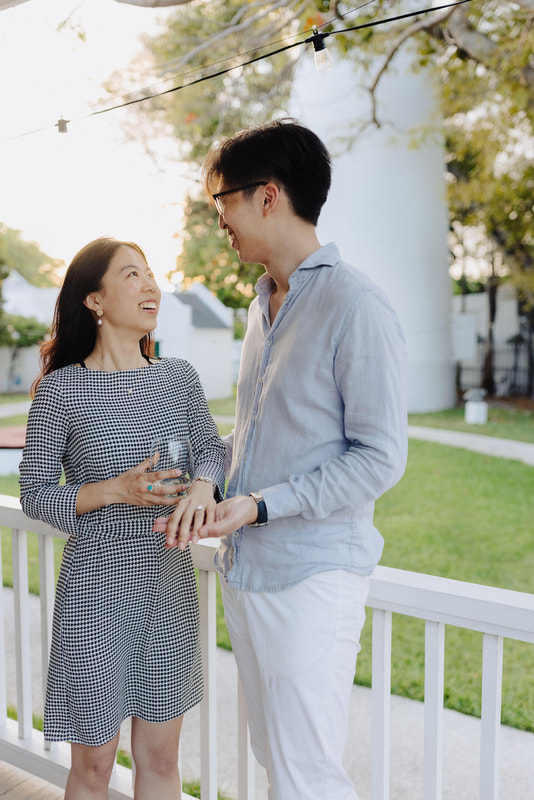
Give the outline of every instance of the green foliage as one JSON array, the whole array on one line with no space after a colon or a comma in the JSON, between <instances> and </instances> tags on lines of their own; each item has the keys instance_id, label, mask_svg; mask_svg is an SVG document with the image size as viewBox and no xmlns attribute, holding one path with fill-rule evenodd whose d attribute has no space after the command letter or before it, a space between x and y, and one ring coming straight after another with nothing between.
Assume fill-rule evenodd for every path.
<instances>
[{"instance_id":1,"label":"green foliage","mask_svg":"<svg viewBox=\"0 0 534 800\"><path fill-rule=\"evenodd\" d=\"M452 241L465 245L467 229L476 227L500 253L500 272L510 272L524 299L534 297L532 204L533 188L532 166L522 153L533 136L534 85L531 58L534 47L534 28L525 3L474 0L468 5L444 15L431 15L333 36L327 42L338 58L349 58L366 71L370 85L395 42L415 53L415 70L427 69L431 61L439 70L446 142ZM210 4L191 1L169 18L161 35L146 41L150 64L169 87L183 84L242 62L241 52L251 59L291 41L293 37L350 9L321 0L302 4L297 13L270 0L213 0ZM182 159L197 170L212 142L252 122L262 122L285 113L296 61L305 48L297 48L200 84L135 106L131 134L149 141L144 123L150 119L151 132L173 130ZM248 305L255 274L243 269L214 225L209 207L192 195L186 212L185 245L177 267L188 279L201 278L227 305ZM402 3L377 0L350 17L350 27L396 15L407 10ZM139 64L138 83L146 72L146 63ZM110 88L116 93L120 84L117 77ZM196 241L199 235L208 239L205 247ZM394 51L388 69L396 69ZM328 32L340 26L333 23L323 28Z\"/></svg>"},{"instance_id":2,"label":"green foliage","mask_svg":"<svg viewBox=\"0 0 534 800\"><path fill-rule=\"evenodd\" d=\"M40 250L36 244L23 241L18 230L11 229L0 222L0 346L10 346L25 347L42 339L46 330L34 319L24 320L24 318L5 314L3 307L4 300L2 290L3 281L7 278L11 270L15 270L30 283L36 286L47 287L56 285L55 270L61 266L63 262L51 258ZM15 331L15 337L11 336Z\"/></svg>"},{"instance_id":3,"label":"green foliage","mask_svg":"<svg viewBox=\"0 0 534 800\"><path fill-rule=\"evenodd\" d=\"M33 285L41 287L49 287L57 285L55 271L64 264L61 260L52 258L40 250L38 246L34 243L24 241L21 237L21 231L9 228L0 222L0 265L2 261L8 272L13 269ZM8 276L0 272L0 279Z\"/></svg>"},{"instance_id":4,"label":"green foliage","mask_svg":"<svg viewBox=\"0 0 534 800\"><path fill-rule=\"evenodd\" d=\"M0 346L4 345L11 346L18 348L28 347L41 342L44 338L48 330L48 326L40 322L34 317L28 318L17 315L7 314L4 313L2 317L2 325L0 328Z\"/></svg>"},{"instance_id":5,"label":"green foliage","mask_svg":"<svg viewBox=\"0 0 534 800\"><path fill-rule=\"evenodd\" d=\"M2 289L3 281L9 274L9 270L2 256L0 250L0 338L4 330L5 322L5 317L3 309L4 297L3 299Z\"/></svg>"},{"instance_id":6,"label":"green foliage","mask_svg":"<svg viewBox=\"0 0 534 800\"><path fill-rule=\"evenodd\" d=\"M160 79L159 88L180 86L270 52L294 40L294 35L310 29L313 24L321 24L330 4L321 0L311 0L300 4L297 15L291 6L284 7L275 0L263 0L259 2L236 0L213 0L209 3L193 2L180 6L176 13L167 17L166 26L160 35L145 40L148 62ZM295 48L188 88L146 101L134 107L125 127L132 138L142 139L147 148L156 131L173 131L180 157L197 172L212 143L254 122L261 123L285 115L297 56L303 48ZM229 307L248 307L257 278L264 270L257 265L242 265L228 244L226 235L217 228L217 216L210 205L202 198L199 190L188 197L185 217L184 246L175 270L183 274L186 281L200 279ZM146 84L147 63L143 63L129 72L128 83ZM116 95L124 83L124 74L114 76L108 87Z\"/></svg>"}]
</instances>

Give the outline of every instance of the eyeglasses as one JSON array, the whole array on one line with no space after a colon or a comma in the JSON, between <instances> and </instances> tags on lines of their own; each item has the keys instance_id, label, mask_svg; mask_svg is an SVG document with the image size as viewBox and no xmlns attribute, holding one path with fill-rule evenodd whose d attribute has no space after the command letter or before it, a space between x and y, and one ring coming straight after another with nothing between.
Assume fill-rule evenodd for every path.
<instances>
[{"instance_id":1,"label":"eyeglasses","mask_svg":"<svg viewBox=\"0 0 534 800\"><path fill-rule=\"evenodd\" d=\"M224 205L220 198L229 194L248 189L267 185L267 182L257 182L253 183L216 193L212 195L213 200L217 209L218 213L222 216L224 212Z\"/></svg>"}]
</instances>

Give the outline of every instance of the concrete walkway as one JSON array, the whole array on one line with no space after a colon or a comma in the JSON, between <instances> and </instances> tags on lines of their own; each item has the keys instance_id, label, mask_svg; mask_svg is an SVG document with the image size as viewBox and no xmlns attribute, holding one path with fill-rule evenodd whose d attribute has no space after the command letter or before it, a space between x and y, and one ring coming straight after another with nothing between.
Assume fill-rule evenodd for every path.
<instances>
[{"instance_id":1,"label":"concrete walkway","mask_svg":"<svg viewBox=\"0 0 534 800\"><path fill-rule=\"evenodd\" d=\"M527 465L534 466L534 444L508 439L487 436L479 434L409 425L408 430L409 437L471 450L491 456L521 461Z\"/></svg>"}]
</instances>

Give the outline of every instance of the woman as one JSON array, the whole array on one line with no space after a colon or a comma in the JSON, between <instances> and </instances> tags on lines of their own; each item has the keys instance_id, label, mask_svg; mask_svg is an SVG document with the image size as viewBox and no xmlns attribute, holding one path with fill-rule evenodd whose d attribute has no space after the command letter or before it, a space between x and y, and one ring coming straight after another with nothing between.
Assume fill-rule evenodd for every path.
<instances>
[{"instance_id":1,"label":"woman","mask_svg":"<svg viewBox=\"0 0 534 800\"><path fill-rule=\"evenodd\" d=\"M196 539L200 524L213 519L215 505L223 490L224 448L208 410L197 373L187 362L172 358L150 358L150 333L155 329L161 294L141 249L136 244L103 237L85 246L71 262L57 301L51 339L42 347L42 369L28 420L26 444L20 468L21 503L26 514L71 534L66 544L57 588L51 653L44 716L45 739L71 741L72 758L65 799L105 798L123 719L132 716L132 753L136 764L135 799L175 800L181 796L177 757L182 715L202 699L202 683L198 633L198 600L190 550L184 543ZM155 481L178 475L178 470L150 471L150 441L173 434L191 439L194 462L193 482L186 496L167 496ZM173 505L182 547L169 547L164 533L152 533L154 518ZM67 481L60 486L62 467Z\"/></svg>"}]
</instances>

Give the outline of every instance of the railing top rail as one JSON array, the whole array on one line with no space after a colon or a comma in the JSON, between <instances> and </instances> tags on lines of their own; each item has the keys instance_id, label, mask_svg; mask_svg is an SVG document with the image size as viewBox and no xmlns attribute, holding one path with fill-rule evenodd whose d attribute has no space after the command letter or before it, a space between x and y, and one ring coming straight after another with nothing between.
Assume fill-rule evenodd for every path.
<instances>
[{"instance_id":1,"label":"railing top rail","mask_svg":"<svg viewBox=\"0 0 534 800\"><path fill-rule=\"evenodd\" d=\"M530 594L476 584L420 573L379 566L375 571L371 584L368 605L373 608L386 610L415 617L534 643L534 594ZM12 528L25 530L66 539L66 534L38 521L32 520L23 514L18 498L0 494L0 523ZM209 540L192 546L194 564L200 570L214 571L213 551L217 544L217 540Z\"/></svg>"},{"instance_id":2,"label":"railing top rail","mask_svg":"<svg viewBox=\"0 0 534 800\"><path fill-rule=\"evenodd\" d=\"M372 607L464 628L534 643L534 594L520 592L414 572L379 566L375 571L371 584L368 605Z\"/></svg>"}]
</instances>

